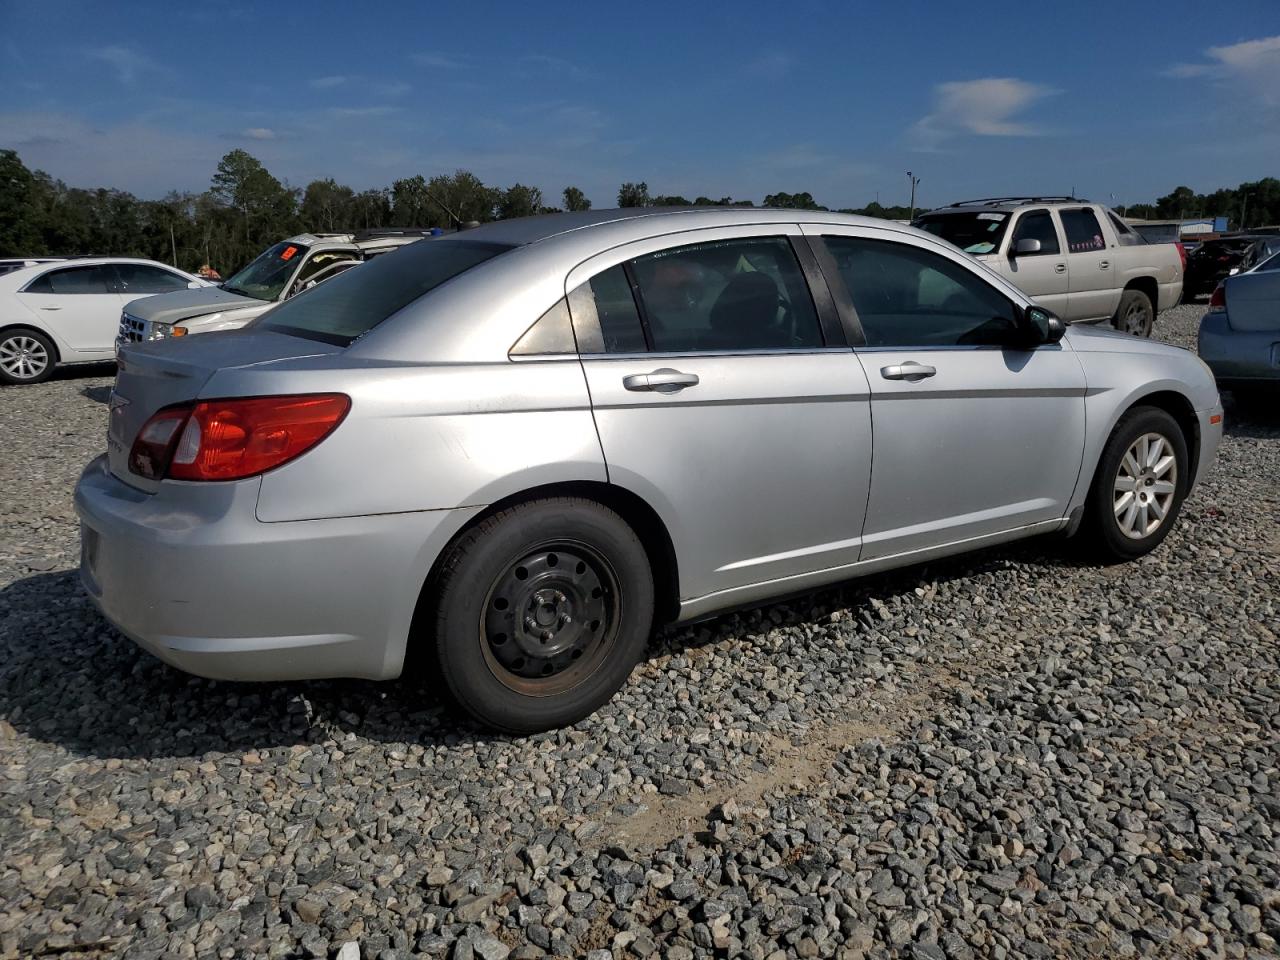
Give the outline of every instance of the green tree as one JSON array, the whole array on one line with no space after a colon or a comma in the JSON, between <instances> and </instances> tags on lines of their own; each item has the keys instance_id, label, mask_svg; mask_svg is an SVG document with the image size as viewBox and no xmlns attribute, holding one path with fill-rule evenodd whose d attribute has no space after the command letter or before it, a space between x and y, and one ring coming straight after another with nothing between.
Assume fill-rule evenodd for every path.
<instances>
[{"instance_id":1,"label":"green tree","mask_svg":"<svg viewBox=\"0 0 1280 960\"><path fill-rule=\"evenodd\" d=\"M437 175L428 182L426 191L431 226L456 227L471 221L486 222L494 219L494 211L500 192L483 184L474 174L464 170L458 170L451 176Z\"/></svg>"},{"instance_id":2,"label":"green tree","mask_svg":"<svg viewBox=\"0 0 1280 960\"><path fill-rule=\"evenodd\" d=\"M501 193L496 204L498 216L502 219L509 219L534 215L540 212L542 208L542 194L540 188L530 187L517 183Z\"/></svg>"},{"instance_id":3,"label":"green tree","mask_svg":"<svg viewBox=\"0 0 1280 960\"><path fill-rule=\"evenodd\" d=\"M649 195L647 183L642 181L638 183L626 182L621 185L618 192L617 200L619 208L640 207L646 207L651 205L651 200Z\"/></svg>"},{"instance_id":4,"label":"green tree","mask_svg":"<svg viewBox=\"0 0 1280 960\"><path fill-rule=\"evenodd\" d=\"M780 208L814 210L823 210L828 209L817 204L811 194L807 192L793 194L782 192L766 196L762 205L767 208Z\"/></svg>"},{"instance_id":5,"label":"green tree","mask_svg":"<svg viewBox=\"0 0 1280 960\"><path fill-rule=\"evenodd\" d=\"M354 228L354 191L349 187L339 184L332 178L312 181L305 189L299 213L303 229L325 232L336 232Z\"/></svg>"},{"instance_id":6,"label":"green tree","mask_svg":"<svg viewBox=\"0 0 1280 960\"><path fill-rule=\"evenodd\" d=\"M567 186L563 192L563 199L564 209L575 212L582 211L588 211L591 207L591 202L585 195L582 190L575 186Z\"/></svg>"},{"instance_id":7,"label":"green tree","mask_svg":"<svg viewBox=\"0 0 1280 960\"><path fill-rule=\"evenodd\" d=\"M214 202L237 213L239 224L235 236L243 242L238 248L233 248L233 262L243 262L255 255L264 247L293 232L297 225L297 195L268 172L262 163L242 149L234 149L222 158L212 179L210 194Z\"/></svg>"},{"instance_id":8,"label":"green tree","mask_svg":"<svg viewBox=\"0 0 1280 960\"><path fill-rule=\"evenodd\" d=\"M668 196L664 195L652 198L651 205L656 206L690 206L692 205L688 199L680 195Z\"/></svg>"},{"instance_id":9,"label":"green tree","mask_svg":"<svg viewBox=\"0 0 1280 960\"><path fill-rule=\"evenodd\" d=\"M40 195L42 185L21 160L15 150L0 150L0 254L8 256L32 255L48 252L44 242L45 207L44 198Z\"/></svg>"}]
</instances>

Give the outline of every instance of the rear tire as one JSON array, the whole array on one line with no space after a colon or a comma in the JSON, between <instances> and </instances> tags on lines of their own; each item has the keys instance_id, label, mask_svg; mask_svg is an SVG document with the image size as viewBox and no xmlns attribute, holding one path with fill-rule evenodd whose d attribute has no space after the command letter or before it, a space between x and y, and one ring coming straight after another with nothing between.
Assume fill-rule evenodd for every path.
<instances>
[{"instance_id":1,"label":"rear tire","mask_svg":"<svg viewBox=\"0 0 1280 960\"><path fill-rule=\"evenodd\" d=\"M1105 561L1128 561L1149 553L1165 539L1176 520L1189 485L1187 444L1178 423L1166 411L1152 407L1136 407L1121 418L1102 452L1086 505L1085 533L1093 550Z\"/></svg>"},{"instance_id":2,"label":"rear tire","mask_svg":"<svg viewBox=\"0 0 1280 960\"><path fill-rule=\"evenodd\" d=\"M588 716L617 693L644 652L654 618L653 576L642 543L617 513L591 500L567 497L526 502L497 513L463 534L450 549L436 581L435 652L441 678L452 701L478 721L500 731L522 734L566 726Z\"/></svg>"},{"instance_id":3,"label":"rear tire","mask_svg":"<svg viewBox=\"0 0 1280 960\"><path fill-rule=\"evenodd\" d=\"M55 369L57 354L53 343L45 334L30 328L11 328L0 333L0 383L11 385L26 385L39 383L48 379Z\"/></svg>"},{"instance_id":4,"label":"rear tire","mask_svg":"<svg viewBox=\"0 0 1280 960\"><path fill-rule=\"evenodd\" d=\"M1154 308L1148 296L1140 290L1130 289L1123 292L1117 311L1112 320L1113 326L1118 330L1138 337L1150 337L1154 321Z\"/></svg>"}]
</instances>

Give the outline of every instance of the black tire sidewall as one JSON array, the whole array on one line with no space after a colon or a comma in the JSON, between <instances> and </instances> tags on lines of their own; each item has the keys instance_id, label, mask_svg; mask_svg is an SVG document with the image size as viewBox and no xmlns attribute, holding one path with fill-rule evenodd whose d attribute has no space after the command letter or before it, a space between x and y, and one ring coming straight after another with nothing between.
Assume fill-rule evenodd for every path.
<instances>
[{"instance_id":1,"label":"black tire sidewall","mask_svg":"<svg viewBox=\"0 0 1280 960\"><path fill-rule=\"evenodd\" d=\"M1169 534L1177 520L1190 483L1188 448L1181 429L1169 413L1154 407L1141 407L1126 414L1117 424L1103 450L1091 489L1088 507L1095 544L1107 558L1119 560L1137 559L1155 549ZM1164 436L1173 447L1178 473L1174 500L1168 515L1158 529L1147 537L1137 540L1127 537L1120 529L1114 513L1114 483L1122 458L1135 439L1146 433L1158 433Z\"/></svg>"},{"instance_id":2,"label":"black tire sidewall","mask_svg":"<svg viewBox=\"0 0 1280 960\"><path fill-rule=\"evenodd\" d=\"M33 328L20 327L6 329L0 336L0 344L13 337L24 336L38 340L47 352L48 362L44 370L35 377L27 379L15 378L0 370L0 384L15 386L33 385L44 382L52 376L57 364L57 351L50 337L40 331Z\"/></svg>"},{"instance_id":3,"label":"black tire sidewall","mask_svg":"<svg viewBox=\"0 0 1280 960\"><path fill-rule=\"evenodd\" d=\"M594 712L617 692L643 654L652 628L654 602L653 579L644 547L629 526L614 511L588 500L558 498L524 503L499 513L462 536L452 547L438 583L434 641L437 662L446 690L459 707L485 725L510 733L528 733L572 724ZM483 607L491 585L512 560L535 544L549 540L575 540L588 544L611 565L621 594L622 612L613 648L592 673L570 689L552 696L534 697L514 691L499 680L484 653L480 624Z\"/></svg>"}]
</instances>

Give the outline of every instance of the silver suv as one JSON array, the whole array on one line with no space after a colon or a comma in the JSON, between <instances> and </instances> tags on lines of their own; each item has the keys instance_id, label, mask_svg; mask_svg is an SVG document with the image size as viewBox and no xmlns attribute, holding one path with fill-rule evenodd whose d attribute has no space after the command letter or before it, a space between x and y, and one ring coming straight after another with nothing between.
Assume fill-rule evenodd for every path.
<instances>
[{"instance_id":1,"label":"silver suv","mask_svg":"<svg viewBox=\"0 0 1280 960\"><path fill-rule=\"evenodd\" d=\"M124 347L110 409L108 452L85 468L75 496L83 527L82 580L108 618L141 645L180 669L220 678L396 677L410 656L422 656L465 710L497 728L521 732L575 722L609 699L642 654L654 623L689 620L876 571L1042 533L1083 529L1108 557L1137 558L1167 536L1186 494L1211 462L1222 431L1219 398L1210 373L1189 351L1092 327L1069 328L980 263L932 235L882 221L807 210L598 211L514 220L412 245L283 303L248 330Z\"/></svg>"}]
</instances>

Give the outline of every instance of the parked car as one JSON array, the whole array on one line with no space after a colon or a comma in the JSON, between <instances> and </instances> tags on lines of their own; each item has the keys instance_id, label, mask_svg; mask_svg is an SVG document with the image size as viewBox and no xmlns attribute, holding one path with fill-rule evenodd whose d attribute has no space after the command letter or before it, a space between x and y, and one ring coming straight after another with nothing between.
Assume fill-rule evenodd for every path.
<instances>
[{"instance_id":1,"label":"parked car","mask_svg":"<svg viewBox=\"0 0 1280 960\"><path fill-rule=\"evenodd\" d=\"M1246 255L1260 237L1251 235L1241 235L1207 239L1189 256L1184 284L1184 295L1188 300L1201 296L1211 294L1221 280L1238 270Z\"/></svg>"},{"instance_id":2,"label":"parked car","mask_svg":"<svg viewBox=\"0 0 1280 960\"><path fill-rule=\"evenodd\" d=\"M171 295L127 304L118 319L117 349L125 343L241 328L273 306L378 255L389 252L422 238L425 231L417 230L371 231L363 235L341 234L305 234L289 238L270 247L240 271L216 287L192 291L180 291Z\"/></svg>"},{"instance_id":3,"label":"parked car","mask_svg":"<svg viewBox=\"0 0 1280 960\"><path fill-rule=\"evenodd\" d=\"M114 359L113 341L122 305L137 298L171 291L196 292L210 284L190 274L158 262L129 258L79 258L24 267L0 276L0 384L33 384L47 379L57 365Z\"/></svg>"},{"instance_id":4,"label":"parked car","mask_svg":"<svg viewBox=\"0 0 1280 960\"><path fill-rule=\"evenodd\" d=\"M1246 272L1225 278L1212 294L1208 310L1200 322L1197 351L1213 372L1221 387L1245 394L1280 388L1280 252Z\"/></svg>"},{"instance_id":5,"label":"parked car","mask_svg":"<svg viewBox=\"0 0 1280 960\"><path fill-rule=\"evenodd\" d=\"M575 722L611 698L642 654L654 623L701 619L724 609L1038 533L1084 531L1108 558L1141 557L1167 536L1185 496L1212 461L1221 433L1221 406L1211 374L1189 351L1092 327L1068 327L998 274L932 235L879 220L817 211L646 209L513 219L416 245L345 274L261 318L252 329L122 348L105 455L87 465L75 493L83 534L81 579L109 620L157 657L192 673L223 678L396 677L410 655L427 657L461 707L492 727L523 732Z\"/></svg>"},{"instance_id":6,"label":"parked car","mask_svg":"<svg viewBox=\"0 0 1280 960\"><path fill-rule=\"evenodd\" d=\"M1246 250L1237 268L1232 268L1228 275L1233 276L1239 273L1246 273L1254 269L1280 252L1280 236L1270 236L1266 237L1260 237Z\"/></svg>"},{"instance_id":7,"label":"parked car","mask_svg":"<svg viewBox=\"0 0 1280 960\"><path fill-rule=\"evenodd\" d=\"M0 276L25 267L35 266L47 263L60 262L67 258L9 258L5 259L0 259Z\"/></svg>"},{"instance_id":8,"label":"parked car","mask_svg":"<svg viewBox=\"0 0 1280 960\"><path fill-rule=\"evenodd\" d=\"M1118 329L1138 336L1149 337L1157 311L1176 306L1181 296L1185 255L1177 242L1149 243L1106 206L1068 197L1000 198L960 202L930 212L915 220L915 225L962 248L1018 286L1022 291L1069 322L1110 322Z\"/></svg>"}]
</instances>

